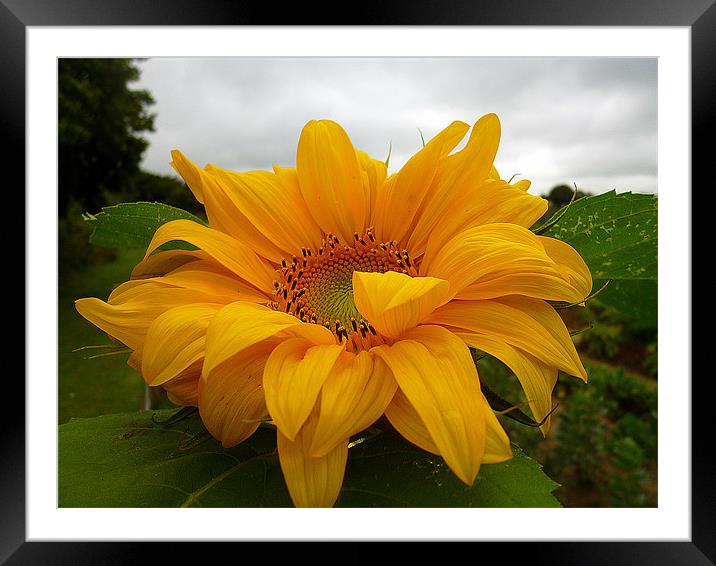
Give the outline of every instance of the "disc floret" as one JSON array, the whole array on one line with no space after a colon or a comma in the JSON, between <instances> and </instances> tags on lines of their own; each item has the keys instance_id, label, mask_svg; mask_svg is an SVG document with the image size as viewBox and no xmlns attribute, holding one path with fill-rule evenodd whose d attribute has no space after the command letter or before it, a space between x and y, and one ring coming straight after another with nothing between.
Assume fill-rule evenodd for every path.
<instances>
[{"instance_id":1,"label":"disc floret","mask_svg":"<svg viewBox=\"0 0 716 566\"><path fill-rule=\"evenodd\" d=\"M302 248L301 257L293 256L289 259L283 259L277 272L278 278L274 281L275 297L273 308L293 315L305 322L323 325L334 333L340 342L345 341L348 348L360 350L383 342L383 338L379 335L369 321L365 320L355 306L352 281L353 272L378 272L397 271L416 277L417 272L407 250L400 250L396 241L378 242L371 227L364 234L354 233L354 240L349 243L342 242L335 234L326 234L318 248Z\"/></svg>"}]
</instances>

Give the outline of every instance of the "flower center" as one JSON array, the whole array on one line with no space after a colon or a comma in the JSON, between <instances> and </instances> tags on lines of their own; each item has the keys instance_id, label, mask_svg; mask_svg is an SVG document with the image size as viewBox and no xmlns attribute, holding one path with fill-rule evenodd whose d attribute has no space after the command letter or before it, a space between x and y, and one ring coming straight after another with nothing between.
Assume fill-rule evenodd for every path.
<instances>
[{"instance_id":1,"label":"flower center","mask_svg":"<svg viewBox=\"0 0 716 566\"><path fill-rule=\"evenodd\" d=\"M271 305L274 309L289 313L306 322L323 325L334 333L341 342L345 339L347 345L357 349L363 349L383 342L372 325L362 317L355 305L353 293L352 276L354 271L383 273L389 271L398 271L414 276L417 272L406 250L399 250L396 242L377 242L370 227L362 237L356 232L350 246L334 235L327 234L318 249L302 248L302 257L293 256L290 260L282 259L282 267L277 270L278 280L274 281L275 300Z\"/></svg>"}]
</instances>

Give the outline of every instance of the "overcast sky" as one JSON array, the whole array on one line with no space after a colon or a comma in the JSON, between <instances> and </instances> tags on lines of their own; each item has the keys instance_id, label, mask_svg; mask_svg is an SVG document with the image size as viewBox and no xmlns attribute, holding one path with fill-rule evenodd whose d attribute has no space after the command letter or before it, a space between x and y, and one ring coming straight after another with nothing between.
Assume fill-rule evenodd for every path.
<instances>
[{"instance_id":1,"label":"overcast sky","mask_svg":"<svg viewBox=\"0 0 716 566\"><path fill-rule=\"evenodd\" d=\"M392 141L391 172L395 171L422 146L419 130L427 140L455 119L472 124L482 115L495 111L502 122L502 137L495 164L504 179L516 174L533 182L530 192L544 195L555 185L565 183L593 193L611 191L657 192L657 59L611 58L170 58L150 59L140 63L142 79L132 87L149 89L157 102L152 109L157 115L143 167L158 174L170 174L170 149L178 148L200 166L210 163L234 170L270 169L273 164L294 166L299 131L309 119L330 118L343 125L356 147L383 161Z\"/></svg>"}]
</instances>

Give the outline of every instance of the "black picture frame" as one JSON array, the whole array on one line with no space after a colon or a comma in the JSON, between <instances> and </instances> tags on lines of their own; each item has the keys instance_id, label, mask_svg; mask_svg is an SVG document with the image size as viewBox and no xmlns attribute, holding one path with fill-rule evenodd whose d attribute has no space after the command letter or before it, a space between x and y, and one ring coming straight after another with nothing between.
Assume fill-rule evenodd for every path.
<instances>
[{"instance_id":1,"label":"black picture frame","mask_svg":"<svg viewBox=\"0 0 716 566\"><path fill-rule=\"evenodd\" d=\"M712 96L716 83L716 8L711 0L553 0L538 2L507 0L439 2L430 1L361 3L344 12L312 10L304 4L280 8L262 3L220 0L158 0L142 2L131 0L0 0L0 128L7 142L3 157L4 171L11 176L5 194L12 200L16 215L25 218L30 211L17 212L17 188L25 186L25 84L26 28L31 26L184 25L428 25L651 26L685 26L691 29L692 184L712 193L707 173L708 138L714 124ZM690 364L681 378L691 381L692 403L692 536L689 542L517 542L465 543L482 545L492 556L556 564L602 565L663 564L698 565L716 563L716 493L709 464L711 457L708 384L709 375L700 375L693 379ZM160 558L164 563L187 556L187 545L207 543L143 542L27 542L25 535L25 436L24 383L13 370L6 372L0 450L0 562L14 564L117 564L157 562ZM372 548L380 543L351 543L356 549L338 556L329 551L321 554L355 563L379 559L385 551ZM317 558L313 550L291 543L291 559ZM422 543L411 545L426 560L429 552ZM281 546L271 542L272 563ZM477 549L467 549L476 559L484 559ZM449 558L438 547L436 559ZM25 310L32 297L24 297ZM269 560L267 556L251 560Z\"/></svg>"}]
</instances>

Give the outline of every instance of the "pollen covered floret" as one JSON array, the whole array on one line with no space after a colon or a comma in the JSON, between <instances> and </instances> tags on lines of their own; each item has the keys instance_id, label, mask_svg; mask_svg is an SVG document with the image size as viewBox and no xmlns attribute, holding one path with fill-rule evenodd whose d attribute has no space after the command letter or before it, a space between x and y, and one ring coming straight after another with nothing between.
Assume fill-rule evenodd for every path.
<instances>
[{"instance_id":1,"label":"pollen covered floret","mask_svg":"<svg viewBox=\"0 0 716 566\"><path fill-rule=\"evenodd\" d=\"M318 249L302 248L300 256L282 260L281 268L277 270L278 278L274 283L275 299L271 305L274 309L291 314L306 322L323 325L334 333L340 341L346 340L347 348L359 350L383 342L373 326L363 318L354 303L352 281L353 271L385 273L392 270L416 277L417 271L407 251L399 249L395 241L377 242L371 227L362 235L355 233L354 239L350 244L342 242L334 234L326 234Z\"/></svg>"}]
</instances>

